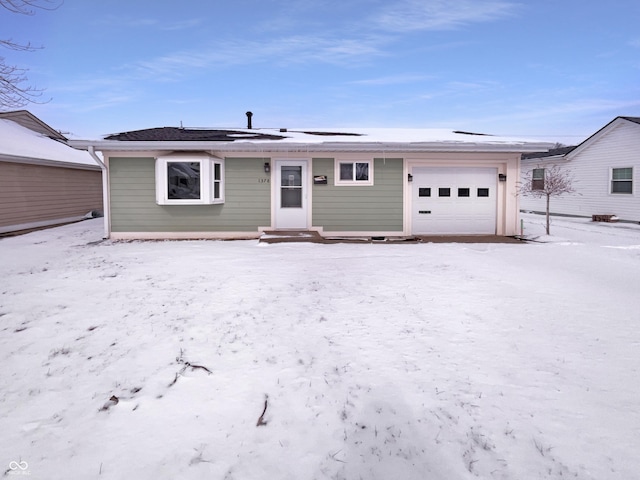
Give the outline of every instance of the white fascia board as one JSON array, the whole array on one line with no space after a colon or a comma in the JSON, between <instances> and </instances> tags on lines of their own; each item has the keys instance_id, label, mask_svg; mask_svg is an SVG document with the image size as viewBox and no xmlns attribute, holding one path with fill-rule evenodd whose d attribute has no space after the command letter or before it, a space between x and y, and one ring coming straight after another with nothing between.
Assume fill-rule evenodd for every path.
<instances>
[{"instance_id":1,"label":"white fascia board","mask_svg":"<svg viewBox=\"0 0 640 480\"><path fill-rule=\"evenodd\" d=\"M158 141L104 141L75 140L69 141L69 145L77 149L86 150L91 146L96 150L113 152L124 151L136 152L145 151L205 151L228 152L259 152L263 153L274 152L380 152L384 151L405 152L503 152L524 153L541 151L552 147L553 143L504 143L440 142L412 143L395 142L383 143L348 142L314 143L284 142L273 141L267 142L249 142L245 141L227 142L185 141L174 142Z\"/></svg>"}]
</instances>

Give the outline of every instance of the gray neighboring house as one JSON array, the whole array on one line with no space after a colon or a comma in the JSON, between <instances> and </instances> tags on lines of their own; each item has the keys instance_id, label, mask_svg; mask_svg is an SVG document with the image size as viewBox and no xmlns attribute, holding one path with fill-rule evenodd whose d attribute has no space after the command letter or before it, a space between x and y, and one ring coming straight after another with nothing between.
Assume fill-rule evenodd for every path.
<instances>
[{"instance_id":1,"label":"gray neighboring house","mask_svg":"<svg viewBox=\"0 0 640 480\"><path fill-rule=\"evenodd\" d=\"M552 214L604 218L614 216L623 221L640 222L640 133L640 117L631 117L619 116L577 146L551 150L542 153L524 154L522 160L522 181L542 185L544 181L545 169L555 165L570 171L576 193L557 197L551 201L550 208ZM524 196L520 197L520 209L540 213L545 212L545 199Z\"/></svg>"},{"instance_id":2,"label":"gray neighboring house","mask_svg":"<svg viewBox=\"0 0 640 480\"><path fill-rule=\"evenodd\" d=\"M66 144L67 138L27 111L0 112L0 234L21 231L80 220L91 211L103 211L102 194L102 170L89 154L72 148Z\"/></svg>"},{"instance_id":3,"label":"gray neighboring house","mask_svg":"<svg viewBox=\"0 0 640 480\"><path fill-rule=\"evenodd\" d=\"M415 235L451 235L480 234L509 236L518 234L519 214L516 192L522 153L549 148L551 144L439 129L277 129L254 128L249 124L247 128L227 129L162 127L120 133L98 140L75 140L68 143L76 148L86 150L104 164L107 175L106 237L117 239L256 238L266 231L293 230L315 231L324 236L363 236L396 237Z\"/></svg>"}]
</instances>

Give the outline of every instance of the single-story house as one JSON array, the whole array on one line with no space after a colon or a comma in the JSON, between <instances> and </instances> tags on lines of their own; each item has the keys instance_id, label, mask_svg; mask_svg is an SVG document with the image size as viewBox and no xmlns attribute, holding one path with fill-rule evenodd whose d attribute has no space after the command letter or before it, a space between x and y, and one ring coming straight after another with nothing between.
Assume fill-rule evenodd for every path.
<instances>
[{"instance_id":1,"label":"single-story house","mask_svg":"<svg viewBox=\"0 0 640 480\"><path fill-rule=\"evenodd\" d=\"M103 210L101 168L88 153L71 148L66 144L67 138L27 111L0 112L0 234L48 226L80 220L89 213Z\"/></svg>"},{"instance_id":2,"label":"single-story house","mask_svg":"<svg viewBox=\"0 0 640 480\"><path fill-rule=\"evenodd\" d=\"M254 128L237 129L154 128L111 135L99 140L76 140L69 143L76 148L87 150L103 163L107 173L106 195L108 199L106 236L116 239L255 238L265 231L282 230L316 231L325 236L366 236L395 237L418 235L480 234L510 236L519 233L519 207L516 189L520 174L521 153L548 148L550 144L438 129L276 129Z\"/></svg>"},{"instance_id":3,"label":"single-story house","mask_svg":"<svg viewBox=\"0 0 640 480\"><path fill-rule=\"evenodd\" d=\"M577 146L553 150L542 153L524 154L522 161L522 182L530 182L533 188L542 189L545 179L545 172L553 165L569 171L575 193L552 198L550 205L550 214L606 218L614 216L623 221L640 222L640 190L638 186L640 179L640 117L627 117L619 116ZM522 210L540 213L546 210L545 199L528 196L521 196L520 205Z\"/></svg>"}]
</instances>

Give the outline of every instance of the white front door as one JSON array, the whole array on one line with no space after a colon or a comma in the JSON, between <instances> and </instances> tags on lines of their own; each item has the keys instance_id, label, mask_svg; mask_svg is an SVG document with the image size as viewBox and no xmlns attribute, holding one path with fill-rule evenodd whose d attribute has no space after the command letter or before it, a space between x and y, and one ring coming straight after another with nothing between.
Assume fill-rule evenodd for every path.
<instances>
[{"instance_id":1,"label":"white front door","mask_svg":"<svg viewBox=\"0 0 640 480\"><path fill-rule=\"evenodd\" d=\"M308 229L308 207L307 190L308 186L307 167L308 169L307 161L301 160L277 160L275 163L276 172L275 173L276 180L275 189L275 229Z\"/></svg>"}]
</instances>

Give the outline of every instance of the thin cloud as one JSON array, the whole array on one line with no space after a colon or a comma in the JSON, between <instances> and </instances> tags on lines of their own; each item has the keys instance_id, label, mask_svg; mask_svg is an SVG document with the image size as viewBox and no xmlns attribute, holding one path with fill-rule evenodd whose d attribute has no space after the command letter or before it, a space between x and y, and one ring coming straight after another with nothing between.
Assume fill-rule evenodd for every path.
<instances>
[{"instance_id":1,"label":"thin cloud","mask_svg":"<svg viewBox=\"0 0 640 480\"><path fill-rule=\"evenodd\" d=\"M181 51L158 57L154 59L138 62L133 66L140 75L164 76L166 80L177 79L189 75L194 71L228 66L270 62L281 65L299 64L309 62L345 65L365 62L374 57L385 55L381 47L385 40L380 37L370 37L358 39L347 39L301 36L293 36L264 42L247 42L229 41L211 45L206 49L201 47L197 50Z\"/></svg>"},{"instance_id":2,"label":"thin cloud","mask_svg":"<svg viewBox=\"0 0 640 480\"><path fill-rule=\"evenodd\" d=\"M123 16L109 15L93 21L98 25L113 27L137 28L154 26L159 23L157 19L151 18L135 18Z\"/></svg>"},{"instance_id":3,"label":"thin cloud","mask_svg":"<svg viewBox=\"0 0 640 480\"><path fill-rule=\"evenodd\" d=\"M130 28L152 28L164 31L175 31L193 28L203 23L203 19L194 18L194 19L179 20L174 22L164 23L157 19L150 17L144 18L120 17L118 16L110 15L97 22L99 24L111 27Z\"/></svg>"},{"instance_id":4,"label":"thin cloud","mask_svg":"<svg viewBox=\"0 0 640 480\"><path fill-rule=\"evenodd\" d=\"M136 101L137 97L130 95L120 95L114 94L112 95L105 95L100 98L93 98L92 101L84 104L76 104L76 112L89 112L126 104Z\"/></svg>"},{"instance_id":5,"label":"thin cloud","mask_svg":"<svg viewBox=\"0 0 640 480\"><path fill-rule=\"evenodd\" d=\"M373 86L382 86L403 84L416 83L422 82L427 80L431 80L435 77L426 75L419 75L406 74L402 75L397 75L352 81L350 84Z\"/></svg>"},{"instance_id":6,"label":"thin cloud","mask_svg":"<svg viewBox=\"0 0 640 480\"><path fill-rule=\"evenodd\" d=\"M507 113L482 117L482 121L497 122L513 121L516 126L516 122L537 120L540 121L549 121L550 118L576 118L576 116L585 117L610 113L610 121L622 111L630 110L632 111L640 107L640 101L613 100L600 98L589 98L587 97L561 103L547 104L542 104L538 101L516 104Z\"/></svg>"},{"instance_id":7,"label":"thin cloud","mask_svg":"<svg viewBox=\"0 0 640 480\"><path fill-rule=\"evenodd\" d=\"M447 90L451 92L464 92L462 93L476 92L482 90L495 89L500 87L500 83L493 81L482 81L472 82L456 81L452 81L447 84Z\"/></svg>"},{"instance_id":8,"label":"thin cloud","mask_svg":"<svg viewBox=\"0 0 640 480\"><path fill-rule=\"evenodd\" d=\"M97 77L89 77L74 79L74 81L61 83L61 82L55 83L49 86L49 88L52 92L65 93L73 93L80 94L88 92L112 90L118 88L125 88L124 85L123 79L119 77L110 77L102 75Z\"/></svg>"},{"instance_id":9,"label":"thin cloud","mask_svg":"<svg viewBox=\"0 0 640 480\"><path fill-rule=\"evenodd\" d=\"M193 28L203 23L203 19L191 19L187 20L179 21L178 22L160 25L160 30L171 31L175 31L189 29Z\"/></svg>"},{"instance_id":10,"label":"thin cloud","mask_svg":"<svg viewBox=\"0 0 640 480\"><path fill-rule=\"evenodd\" d=\"M59 96L55 97L56 101L55 105L58 110L84 114L87 113L132 104L140 99L139 91L137 94L112 92L97 92L93 94L82 95L73 97L65 96Z\"/></svg>"},{"instance_id":11,"label":"thin cloud","mask_svg":"<svg viewBox=\"0 0 640 480\"><path fill-rule=\"evenodd\" d=\"M458 28L468 24L492 21L513 15L518 8L517 4L506 1L451 0L433 0L429 1L421 0L406 0L400 3L394 3L372 18L378 27L388 31L397 32L432 30L448 30Z\"/></svg>"}]
</instances>

